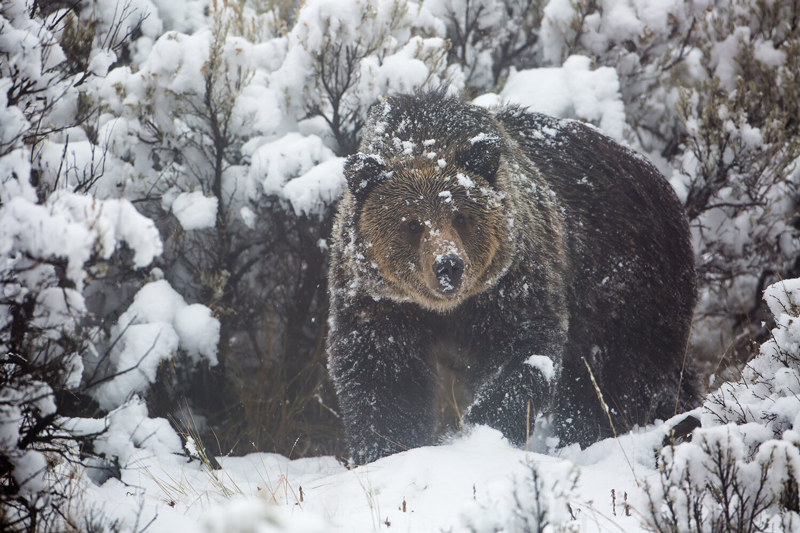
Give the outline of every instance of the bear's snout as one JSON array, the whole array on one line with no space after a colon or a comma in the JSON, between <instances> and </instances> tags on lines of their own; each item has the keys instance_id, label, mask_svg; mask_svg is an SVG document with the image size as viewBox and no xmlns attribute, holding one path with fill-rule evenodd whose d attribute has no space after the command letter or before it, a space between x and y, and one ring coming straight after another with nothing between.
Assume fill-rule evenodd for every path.
<instances>
[{"instance_id":1,"label":"bear's snout","mask_svg":"<svg viewBox=\"0 0 800 533\"><path fill-rule=\"evenodd\" d=\"M464 269L464 262L458 255L450 254L449 255L441 256L437 258L433 265L433 272L441 287L442 292L448 293L454 291L459 287Z\"/></svg>"},{"instance_id":2,"label":"bear's snout","mask_svg":"<svg viewBox=\"0 0 800 533\"><path fill-rule=\"evenodd\" d=\"M465 249L456 228L443 225L433 227L425 232L420 243L419 253L420 263L424 265L420 272L427 290L424 295L439 306L444 302L456 304L472 282L470 257Z\"/></svg>"}]
</instances>

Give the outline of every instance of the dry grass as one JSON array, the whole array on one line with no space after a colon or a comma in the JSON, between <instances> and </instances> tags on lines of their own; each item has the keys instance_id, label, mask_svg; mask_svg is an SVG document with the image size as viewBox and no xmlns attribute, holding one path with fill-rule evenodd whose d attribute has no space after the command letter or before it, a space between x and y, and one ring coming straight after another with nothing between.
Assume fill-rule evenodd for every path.
<instances>
[{"instance_id":1,"label":"dry grass","mask_svg":"<svg viewBox=\"0 0 800 533\"><path fill-rule=\"evenodd\" d=\"M605 401L591 369L585 357L582 357L588 371L599 401L608 418L615 440L619 445L625 459L633 475L638 486L639 484L637 477L636 479L636 474L631 462L624 448L618 438L617 433L612 420L608 406Z\"/></svg>"},{"instance_id":2,"label":"dry grass","mask_svg":"<svg viewBox=\"0 0 800 533\"><path fill-rule=\"evenodd\" d=\"M227 372L240 407L240 412L225 425L225 431L220 443L222 450L229 450L236 455L242 455L256 451L266 451L299 457L343 453L343 429L335 409L329 405L334 398L327 376L324 338L320 335L317 345L311 357L305 362L298 361L289 354L287 347L281 347L279 356L266 356L257 362L257 368L250 368L233 354L229 355Z\"/></svg>"}]
</instances>

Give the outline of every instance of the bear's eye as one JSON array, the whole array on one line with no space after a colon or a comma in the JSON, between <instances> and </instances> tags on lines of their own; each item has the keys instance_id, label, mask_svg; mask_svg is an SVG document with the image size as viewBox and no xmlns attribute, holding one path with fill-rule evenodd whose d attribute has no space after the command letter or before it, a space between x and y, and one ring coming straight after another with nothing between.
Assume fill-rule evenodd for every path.
<instances>
[{"instance_id":1,"label":"bear's eye","mask_svg":"<svg viewBox=\"0 0 800 533\"><path fill-rule=\"evenodd\" d=\"M408 229L411 233L415 233L419 232L422 228L422 226L420 222L415 220L413 220L408 223Z\"/></svg>"},{"instance_id":2,"label":"bear's eye","mask_svg":"<svg viewBox=\"0 0 800 533\"><path fill-rule=\"evenodd\" d=\"M465 215L460 213L454 217L453 223L455 227L462 227L466 225L467 219Z\"/></svg>"}]
</instances>

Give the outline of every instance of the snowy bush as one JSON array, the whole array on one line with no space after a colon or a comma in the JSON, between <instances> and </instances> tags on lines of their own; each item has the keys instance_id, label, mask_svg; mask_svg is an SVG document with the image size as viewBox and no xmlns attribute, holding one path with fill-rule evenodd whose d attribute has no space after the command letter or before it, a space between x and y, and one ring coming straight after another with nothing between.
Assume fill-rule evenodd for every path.
<instances>
[{"instance_id":1,"label":"snowy bush","mask_svg":"<svg viewBox=\"0 0 800 533\"><path fill-rule=\"evenodd\" d=\"M4 3L0 18L0 106L0 359L0 524L4 531L34 531L100 525L71 497L76 489L75 471L83 464L81 445L83 436L69 431L62 422L70 397L85 397L92 385L84 382L85 358L92 351L99 332L89 323L90 313L84 293L88 279L102 279L106 264L123 257L130 268L147 267L163 250L154 222L140 214L128 200L87 195L102 176L102 164L90 154L91 164L78 173L69 160L69 134L85 139L87 133L79 127L89 117L82 109L82 85L95 76L103 76L142 21L127 25L131 13L124 8L103 21L88 22L80 16L85 5L65 9L13 1ZM46 155L60 135L65 139L58 172L42 180ZM82 452L90 454L90 440Z\"/></svg>"},{"instance_id":2,"label":"snowy bush","mask_svg":"<svg viewBox=\"0 0 800 533\"><path fill-rule=\"evenodd\" d=\"M797 196L798 122L797 92L799 31L786 21L798 16L798 4L786 1L764 2L756 0L639 2L582 0L577 2L551 0L544 9L541 34L543 59L557 66L576 53L592 58L597 65L612 67L618 72L626 119L626 139L649 156L669 178L684 205L693 229L702 300L696 314L695 345L715 353L733 344L731 352L746 356L754 341L763 341L766 330L753 327L764 317L760 294L770 281L793 276L798 237L793 218Z\"/></svg>"},{"instance_id":3,"label":"snowy bush","mask_svg":"<svg viewBox=\"0 0 800 533\"><path fill-rule=\"evenodd\" d=\"M426 0L423 5L446 24L447 35L452 44L448 54L448 61L452 67L457 67L469 93L479 93L492 90L500 84L502 77L509 75L509 69L529 68L541 65L539 40L544 4L543 0Z\"/></svg>"},{"instance_id":4,"label":"snowy bush","mask_svg":"<svg viewBox=\"0 0 800 533\"><path fill-rule=\"evenodd\" d=\"M474 533L517 532L531 533L564 532L577 530L577 524L568 500L573 498L579 475L578 469L572 463L564 462L556 470L543 473L541 468L532 462L527 464L527 475L521 479L515 479L511 494L503 493L493 500L490 507L471 507L461 518L464 530Z\"/></svg>"},{"instance_id":5,"label":"snowy bush","mask_svg":"<svg viewBox=\"0 0 800 533\"><path fill-rule=\"evenodd\" d=\"M762 345L758 356L747 365L738 381L725 383L707 399L701 411L704 428L695 430L691 442L664 449L658 459L660 482L649 488L649 526L655 531L713 531L796 531L800 524L800 497L798 481L800 464L800 320L800 279L777 282L767 289L764 297L777 323L770 340Z\"/></svg>"},{"instance_id":6,"label":"snowy bush","mask_svg":"<svg viewBox=\"0 0 800 533\"><path fill-rule=\"evenodd\" d=\"M367 110L380 96L392 92L407 92L440 83L446 66L445 56L450 44L443 39L442 23L430 15L423 6L404 0L319 0L305 3L298 15L297 23L288 36L286 60L276 74L276 89L285 101L289 113L299 118L320 117L329 128L335 142L338 155L347 155L356 151L359 131L365 120Z\"/></svg>"},{"instance_id":7,"label":"snowy bush","mask_svg":"<svg viewBox=\"0 0 800 533\"><path fill-rule=\"evenodd\" d=\"M112 345L109 350L107 359L99 362L97 366L105 364L111 367L103 372L108 378L91 393L103 409L110 410L122 405L132 393L144 393L148 386L156 381L158 366L162 361L175 359L179 347L185 351L192 366L205 359L211 365L218 365L217 354L220 326L219 321L211 316L211 310L201 304L187 305L183 298L163 279L145 285L136 295L132 304L111 330Z\"/></svg>"}]
</instances>

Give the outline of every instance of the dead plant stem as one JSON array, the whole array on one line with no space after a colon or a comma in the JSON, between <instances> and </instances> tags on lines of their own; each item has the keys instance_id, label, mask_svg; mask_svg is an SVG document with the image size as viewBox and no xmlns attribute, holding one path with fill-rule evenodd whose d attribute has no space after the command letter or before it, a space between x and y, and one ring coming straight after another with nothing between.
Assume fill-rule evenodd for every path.
<instances>
[{"instance_id":1,"label":"dead plant stem","mask_svg":"<svg viewBox=\"0 0 800 533\"><path fill-rule=\"evenodd\" d=\"M600 403L608 418L615 440L619 445L624 457L630 468L638 487L640 486L633 467L624 448L618 438L612 419L610 415L610 411L605 401L591 369L585 357L582 357L585 365L586 366Z\"/></svg>"}]
</instances>

